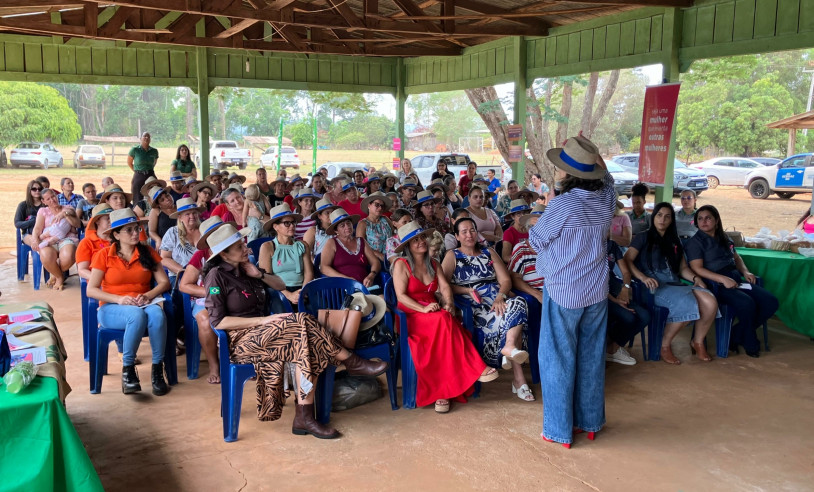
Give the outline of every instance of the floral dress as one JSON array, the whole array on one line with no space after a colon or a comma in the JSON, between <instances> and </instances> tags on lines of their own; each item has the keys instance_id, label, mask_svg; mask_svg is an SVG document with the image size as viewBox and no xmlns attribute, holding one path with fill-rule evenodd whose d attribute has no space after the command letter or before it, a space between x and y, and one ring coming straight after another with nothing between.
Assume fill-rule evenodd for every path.
<instances>
[{"instance_id":1,"label":"floral dress","mask_svg":"<svg viewBox=\"0 0 814 492\"><path fill-rule=\"evenodd\" d=\"M363 219L366 224L366 234L365 239L372 249L381 253L384 254L387 239L391 237L393 233L392 228L389 223L384 217L380 217L378 221L374 224L367 218Z\"/></svg>"},{"instance_id":2,"label":"floral dress","mask_svg":"<svg viewBox=\"0 0 814 492\"><path fill-rule=\"evenodd\" d=\"M456 264L452 279L454 285L475 289L481 297L482 304L476 304L470 295L465 296L473 305L474 328L481 332L482 346L478 347L485 362L492 367L500 367L501 357L500 351L505 345L508 330L521 324L523 332L523 345L525 346L525 333L527 329L527 305L525 300L519 297L510 298L505 301L506 308L503 316L498 316L491 308L497 297L500 288L489 250L484 248L478 256L468 256L458 249L454 250Z\"/></svg>"}]
</instances>

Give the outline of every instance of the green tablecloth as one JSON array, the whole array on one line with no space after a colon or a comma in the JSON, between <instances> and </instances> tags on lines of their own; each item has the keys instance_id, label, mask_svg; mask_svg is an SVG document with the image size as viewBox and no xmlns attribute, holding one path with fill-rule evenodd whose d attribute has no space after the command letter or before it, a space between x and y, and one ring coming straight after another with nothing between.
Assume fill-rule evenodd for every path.
<instances>
[{"instance_id":1,"label":"green tablecloth","mask_svg":"<svg viewBox=\"0 0 814 492\"><path fill-rule=\"evenodd\" d=\"M763 279L764 287L770 291L778 298L780 305L776 315L790 328L814 338L814 258L807 258L796 253L757 249L737 248L738 253L751 272Z\"/></svg>"},{"instance_id":2,"label":"green tablecloth","mask_svg":"<svg viewBox=\"0 0 814 492\"><path fill-rule=\"evenodd\" d=\"M57 379L37 376L29 386L14 396L5 391L5 386L0 385L0 461L0 491L80 491L84 492L103 491L102 485L81 441L60 400Z\"/></svg>"}]
</instances>

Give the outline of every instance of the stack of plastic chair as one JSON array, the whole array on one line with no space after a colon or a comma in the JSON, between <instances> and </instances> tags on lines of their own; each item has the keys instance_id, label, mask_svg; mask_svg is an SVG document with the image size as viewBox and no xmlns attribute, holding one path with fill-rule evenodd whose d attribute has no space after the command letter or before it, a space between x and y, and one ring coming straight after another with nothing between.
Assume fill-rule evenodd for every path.
<instances>
[{"instance_id":1,"label":"stack of plastic chair","mask_svg":"<svg viewBox=\"0 0 814 492\"><path fill-rule=\"evenodd\" d=\"M655 297L644 284L638 281L632 281L632 292L634 301L648 310L651 316L651 321L647 328L647 338L642 331L641 336L644 360L656 361L660 361L660 355L661 343L667 318L669 314L669 309L655 305Z\"/></svg>"},{"instance_id":2,"label":"stack of plastic chair","mask_svg":"<svg viewBox=\"0 0 814 492\"><path fill-rule=\"evenodd\" d=\"M108 349L110 342L116 340L123 341L125 331L121 329L107 329L99 327L97 317L98 301L94 299L88 299L87 313L88 317L89 361L90 391L93 395L101 392L103 375L107 373ZM172 301L169 293L165 293L163 305L167 322L166 346L164 360L165 369L168 385L177 385L177 364L175 352L176 327L173 322Z\"/></svg>"},{"instance_id":3,"label":"stack of plastic chair","mask_svg":"<svg viewBox=\"0 0 814 492\"><path fill-rule=\"evenodd\" d=\"M541 322L542 306L532 295L516 290L512 290L514 294L526 300L528 309L527 321L528 319L527 332L527 342L529 357L529 362L533 384L540 384L539 358L538 354Z\"/></svg>"},{"instance_id":4,"label":"stack of plastic chair","mask_svg":"<svg viewBox=\"0 0 814 492\"><path fill-rule=\"evenodd\" d=\"M305 285L301 291L299 303L299 312L304 312L316 317L319 309L340 309L346 295L358 292L369 294L368 290L360 283L350 279L331 277L323 277L312 281ZM394 362L396 357L391 354L390 344L385 343L353 351L359 356L366 359L378 358L389 363L389 368L386 375L392 410L398 410L396 391L397 375L398 368ZM334 379L336 366L330 365L320 374L316 389L315 402L317 420L324 424L329 422L333 396ZM392 324L387 326L393 334L393 328Z\"/></svg>"},{"instance_id":5,"label":"stack of plastic chair","mask_svg":"<svg viewBox=\"0 0 814 492\"><path fill-rule=\"evenodd\" d=\"M412 409L416 408L417 375L413 361L408 341L409 335L406 313L399 309L392 279L385 284L384 298L389 310L386 316L391 316L387 323L394 323L393 317L398 320L399 338L399 344L398 357L402 373L402 404L404 408Z\"/></svg>"},{"instance_id":6,"label":"stack of plastic chair","mask_svg":"<svg viewBox=\"0 0 814 492\"><path fill-rule=\"evenodd\" d=\"M16 229L17 264L17 275L18 281L23 281L28 271L28 259L32 249L26 244L22 240L20 229Z\"/></svg>"}]
</instances>

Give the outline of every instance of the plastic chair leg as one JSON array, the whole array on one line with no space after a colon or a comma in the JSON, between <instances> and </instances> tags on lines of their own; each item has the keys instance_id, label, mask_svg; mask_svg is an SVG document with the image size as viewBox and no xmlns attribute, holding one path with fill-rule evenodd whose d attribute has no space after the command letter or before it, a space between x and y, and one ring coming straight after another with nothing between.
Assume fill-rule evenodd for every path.
<instances>
[{"instance_id":1,"label":"plastic chair leg","mask_svg":"<svg viewBox=\"0 0 814 492\"><path fill-rule=\"evenodd\" d=\"M764 347L767 352L771 350L769 345L768 328L768 323L764 321L763 327Z\"/></svg>"},{"instance_id":2,"label":"plastic chair leg","mask_svg":"<svg viewBox=\"0 0 814 492\"><path fill-rule=\"evenodd\" d=\"M252 375L241 374L242 365L230 365L227 379L228 383L223 389L223 396L227 397L221 400L227 404L222 404L223 422L224 430L224 440L227 442L233 442L237 440L242 403L243 392L245 381Z\"/></svg>"},{"instance_id":3,"label":"plastic chair leg","mask_svg":"<svg viewBox=\"0 0 814 492\"><path fill-rule=\"evenodd\" d=\"M191 324L187 325L185 323L185 340L186 348L187 370L188 379L193 380L198 378L201 353L202 349L198 336L198 327L197 322L193 320Z\"/></svg>"},{"instance_id":4,"label":"plastic chair leg","mask_svg":"<svg viewBox=\"0 0 814 492\"><path fill-rule=\"evenodd\" d=\"M91 393L96 394L100 393L102 388L103 374L106 374L107 370L108 347L113 338L101 330L98 330L96 340L96 356L91 371Z\"/></svg>"},{"instance_id":5,"label":"plastic chair leg","mask_svg":"<svg viewBox=\"0 0 814 492\"><path fill-rule=\"evenodd\" d=\"M33 261L32 272L32 276L33 286L34 290L39 290L43 270L41 260L39 253L33 251L31 252ZM46 282L48 280L46 277Z\"/></svg>"},{"instance_id":6,"label":"plastic chair leg","mask_svg":"<svg viewBox=\"0 0 814 492\"><path fill-rule=\"evenodd\" d=\"M402 404L405 408L412 409L416 408L417 373L416 373L409 346L403 344L400 353L401 359L402 381Z\"/></svg>"},{"instance_id":7,"label":"plastic chair leg","mask_svg":"<svg viewBox=\"0 0 814 492\"><path fill-rule=\"evenodd\" d=\"M89 342L88 338L89 334L88 321L89 323L88 308L88 299L86 294L87 284L83 279L80 283L81 309L81 318L83 341L83 356L85 361L89 361Z\"/></svg>"},{"instance_id":8,"label":"plastic chair leg","mask_svg":"<svg viewBox=\"0 0 814 492\"><path fill-rule=\"evenodd\" d=\"M332 399L333 395L336 366L330 365L319 375L315 396L316 418L320 423L325 424L329 423L330 419L330 413L332 406Z\"/></svg>"}]
</instances>

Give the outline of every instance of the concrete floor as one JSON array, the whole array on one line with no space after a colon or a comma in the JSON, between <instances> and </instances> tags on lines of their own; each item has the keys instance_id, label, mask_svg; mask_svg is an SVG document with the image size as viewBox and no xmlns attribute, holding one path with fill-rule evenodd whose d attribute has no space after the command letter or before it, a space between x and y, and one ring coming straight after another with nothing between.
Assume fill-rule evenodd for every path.
<instances>
[{"instance_id":1,"label":"concrete floor","mask_svg":"<svg viewBox=\"0 0 814 492\"><path fill-rule=\"evenodd\" d=\"M340 440L324 441L290 434L293 406L288 406L278 422L257 421L253 383L247 383L238 442L224 443L219 413L220 387L200 379L187 381L184 357L179 359L179 382L166 397L154 397L149 391L149 365L138 366L145 391L134 397L120 393L120 368L111 349L110 375L105 377L102 394L91 395L88 390L88 366L82 359L78 280L69 279L65 292L33 291L29 282L16 283L13 258L4 252L0 256L0 286L3 301L42 299L50 303L69 352L68 379L74 390L67 398L67 409L107 490L146 491L236 491L324 489L335 490L662 490L667 491L752 490L814 490L814 446L809 438L814 426L814 343L775 320L770 325L772 351L756 360L740 355L701 364L690 355L687 332L680 333L673 350L684 363L676 368L661 362L643 362L631 367L612 364L607 368L607 426L592 443L580 435L570 450L540 440L542 410L539 385L532 388L539 401L527 404L510 394L510 374L484 386L483 397L454 407L448 415L437 415L431 408L391 411L387 397L357 409L332 414L332 423L345 434ZM145 340L139 352L141 359L149 362L149 347ZM641 348L637 345L631 353L641 362Z\"/></svg>"}]
</instances>

